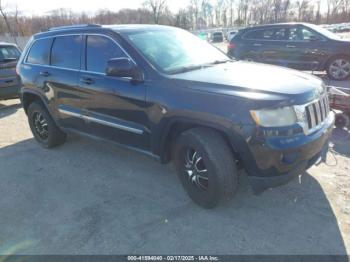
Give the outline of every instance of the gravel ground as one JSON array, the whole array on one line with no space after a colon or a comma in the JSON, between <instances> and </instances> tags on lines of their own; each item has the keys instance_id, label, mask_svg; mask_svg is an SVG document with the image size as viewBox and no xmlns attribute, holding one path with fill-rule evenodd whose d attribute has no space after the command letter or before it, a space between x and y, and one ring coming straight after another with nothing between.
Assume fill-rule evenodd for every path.
<instances>
[{"instance_id":1,"label":"gravel ground","mask_svg":"<svg viewBox=\"0 0 350 262\"><path fill-rule=\"evenodd\" d=\"M322 164L307 171L300 179L296 179L287 185L266 191L257 197L252 192L243 171L241 175L239 191L234 199L226 205L213 210L204 210L192 203L183 191L171 165L162 165L143 155L98 141L88 140L77 137L70 137L66 144L53 150L42 149L33 139L24 113L17 100L0 101L0 254L35 254L310 254L347 254L350 247L350 133L346 130L335 130L332 140L332 152L328 156L327 165Z\"/></svg>"}]
</instances>

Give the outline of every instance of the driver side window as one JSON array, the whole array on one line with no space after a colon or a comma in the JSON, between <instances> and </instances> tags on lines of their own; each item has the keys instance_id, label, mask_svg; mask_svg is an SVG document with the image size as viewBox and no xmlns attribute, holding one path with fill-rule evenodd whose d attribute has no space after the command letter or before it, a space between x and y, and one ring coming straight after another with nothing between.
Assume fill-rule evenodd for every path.
<instances>
[{"instance_id":1,"label":"driver side window","mask_svg":"<svg viewBox=\"0 0 350 262\"><path fill-rule=\"evenodd\" d=\"M128 57L119 46L114 42L110 39L106 37L98 35L87 35L86 52L86 70L92 72L105 73L107 65L108 60L113 58Z\"/></svg>"},{"instance_id":2,"label":"driver side window","mask_svg":"<svg viewBox=\"0 0 350 262\"><path fill-rule=\"evenodd\" d=\"M302 39L307 41L315 39L319 39L320 38L319 35L310 30L306 28L301 28L301 33Z\"/></svg>"},{"instance_id":3,"label":"driver side window","mask_svg":"<svg viewBox=\"0 0 350 262\"><path fill-rule=\"evenodd\" d=\"M294 27L289 29L289 35L288 39L291 41L309 41L315 39L320 39L320 36L307 28L303 27Z\"/></svg>"}]
</instances>

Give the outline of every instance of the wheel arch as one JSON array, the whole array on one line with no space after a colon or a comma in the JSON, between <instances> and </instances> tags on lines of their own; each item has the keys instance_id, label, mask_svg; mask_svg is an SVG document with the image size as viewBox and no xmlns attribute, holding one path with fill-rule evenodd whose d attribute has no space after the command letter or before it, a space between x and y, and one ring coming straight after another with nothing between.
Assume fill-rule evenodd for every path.
<instances>
[{"instance_id":1,"label":"wheel arch","mask_svg":"<svg viewBox=\"0 0 350 262\"><path fill-rule=\"evenodd\" d=\"M187 130L194 128L208 128L216 131L222 136L229 146L233 155L239 160L239 156L238 152L235 148L230 137L230 133L228 129L215 123L205 122L198 120L187 118L176 118L169 121L161 135L159 146L160 159L162 163L168 163L171 159L171 155L173 146L176 139L179 135Z\"/></svg>"},{"instance_id":2,"label":"wheel arch","mask_svg":"<svg viewBox=\"0 0 350 262\"><path fill-rule=\"evenodd\" d=\"M30 90L22 90L21 95L21 99L22 105L26 113L30 104L36 101L44 105L47 110L51 113L47 105L46 100L46 99L42 97L42 95L34 91Z\"/></svg>"},{"instance_id":3,"label":"wheel arch","mask_svg":"<svg viewBox=\"0 0 350 262\"><path fill-rule=\"evenodd\" d=\"M339 53L337 54L331 55L325 62L323 66L323 69L326 70L328 66L332 59L336 58L337 57L342 57L344 56L350 58L350 55L345 53Z\"/></svg>"}]
</instances>

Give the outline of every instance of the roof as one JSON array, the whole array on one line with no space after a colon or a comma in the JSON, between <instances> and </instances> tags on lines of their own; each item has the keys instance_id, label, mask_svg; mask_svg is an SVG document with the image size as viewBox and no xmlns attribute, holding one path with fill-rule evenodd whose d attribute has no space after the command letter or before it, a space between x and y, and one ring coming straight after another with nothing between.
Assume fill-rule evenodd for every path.
<instances>
[{"instance_id":1,"label":"roof","mask_svg":"<svg viewBox=\"0 0 350 262\"><path fill-rule=\"evenodd\" d=\"M304 26L310 25L309 23L297 22L288 22L284 23L276 23L270 24L258 25L244 28L243 30L248 29L246 30L255 29L270 27L284 26L289 25L287 26L300 25L306 25Z\"/></svg>"},{"instance_id":2,"label":"roof","mask_svg":"<svg viewBox=\"0 0 350 262\"><path fill-rule=\"evenodd\" d=\"M112 30L119 33L124 32L141 31L148 30L161 30L175 28L173 27L160 25L150 24L125 24L109 25L87 24L82 24L78 25L71 25L51 28L47 31L41 32L34 35L34 38L38 38L57 35L57 34L78 33L92 33L98 31L104 30L105 31Z\"/></svg>"},{"instance_id":3,"label":"roof","mask_svg":"<svg viewBox=\"0 0 350 262\"><path fill-rule=\"evenodd\" d=\"M162 25L150 24L118 24L114 25L102 25L102 28L106 28L111 29L115 31L121 32L122 31L134 31L153 30L162 30L167 29L174 28L174 27Z\"/></svg>"}]
</instances>

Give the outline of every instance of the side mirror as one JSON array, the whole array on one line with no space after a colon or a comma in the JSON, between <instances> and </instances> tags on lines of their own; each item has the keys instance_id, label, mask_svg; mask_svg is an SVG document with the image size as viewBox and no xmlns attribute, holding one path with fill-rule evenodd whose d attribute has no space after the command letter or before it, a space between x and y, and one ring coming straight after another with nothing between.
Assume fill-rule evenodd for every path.
<instances>
[{"instance_id":1,"label":"side mirror","mask_svg":"<svg viewBox=\"0 0 350 262\"><path fill-rule=\"evenodd\" d=\"M132 80L137 81L142 81L142 74L138 69L136 65L128 58L113 58L109 60L107 64L106 75L110 76L121 77L130 77Z\"/></svg>"}]
</instances>

